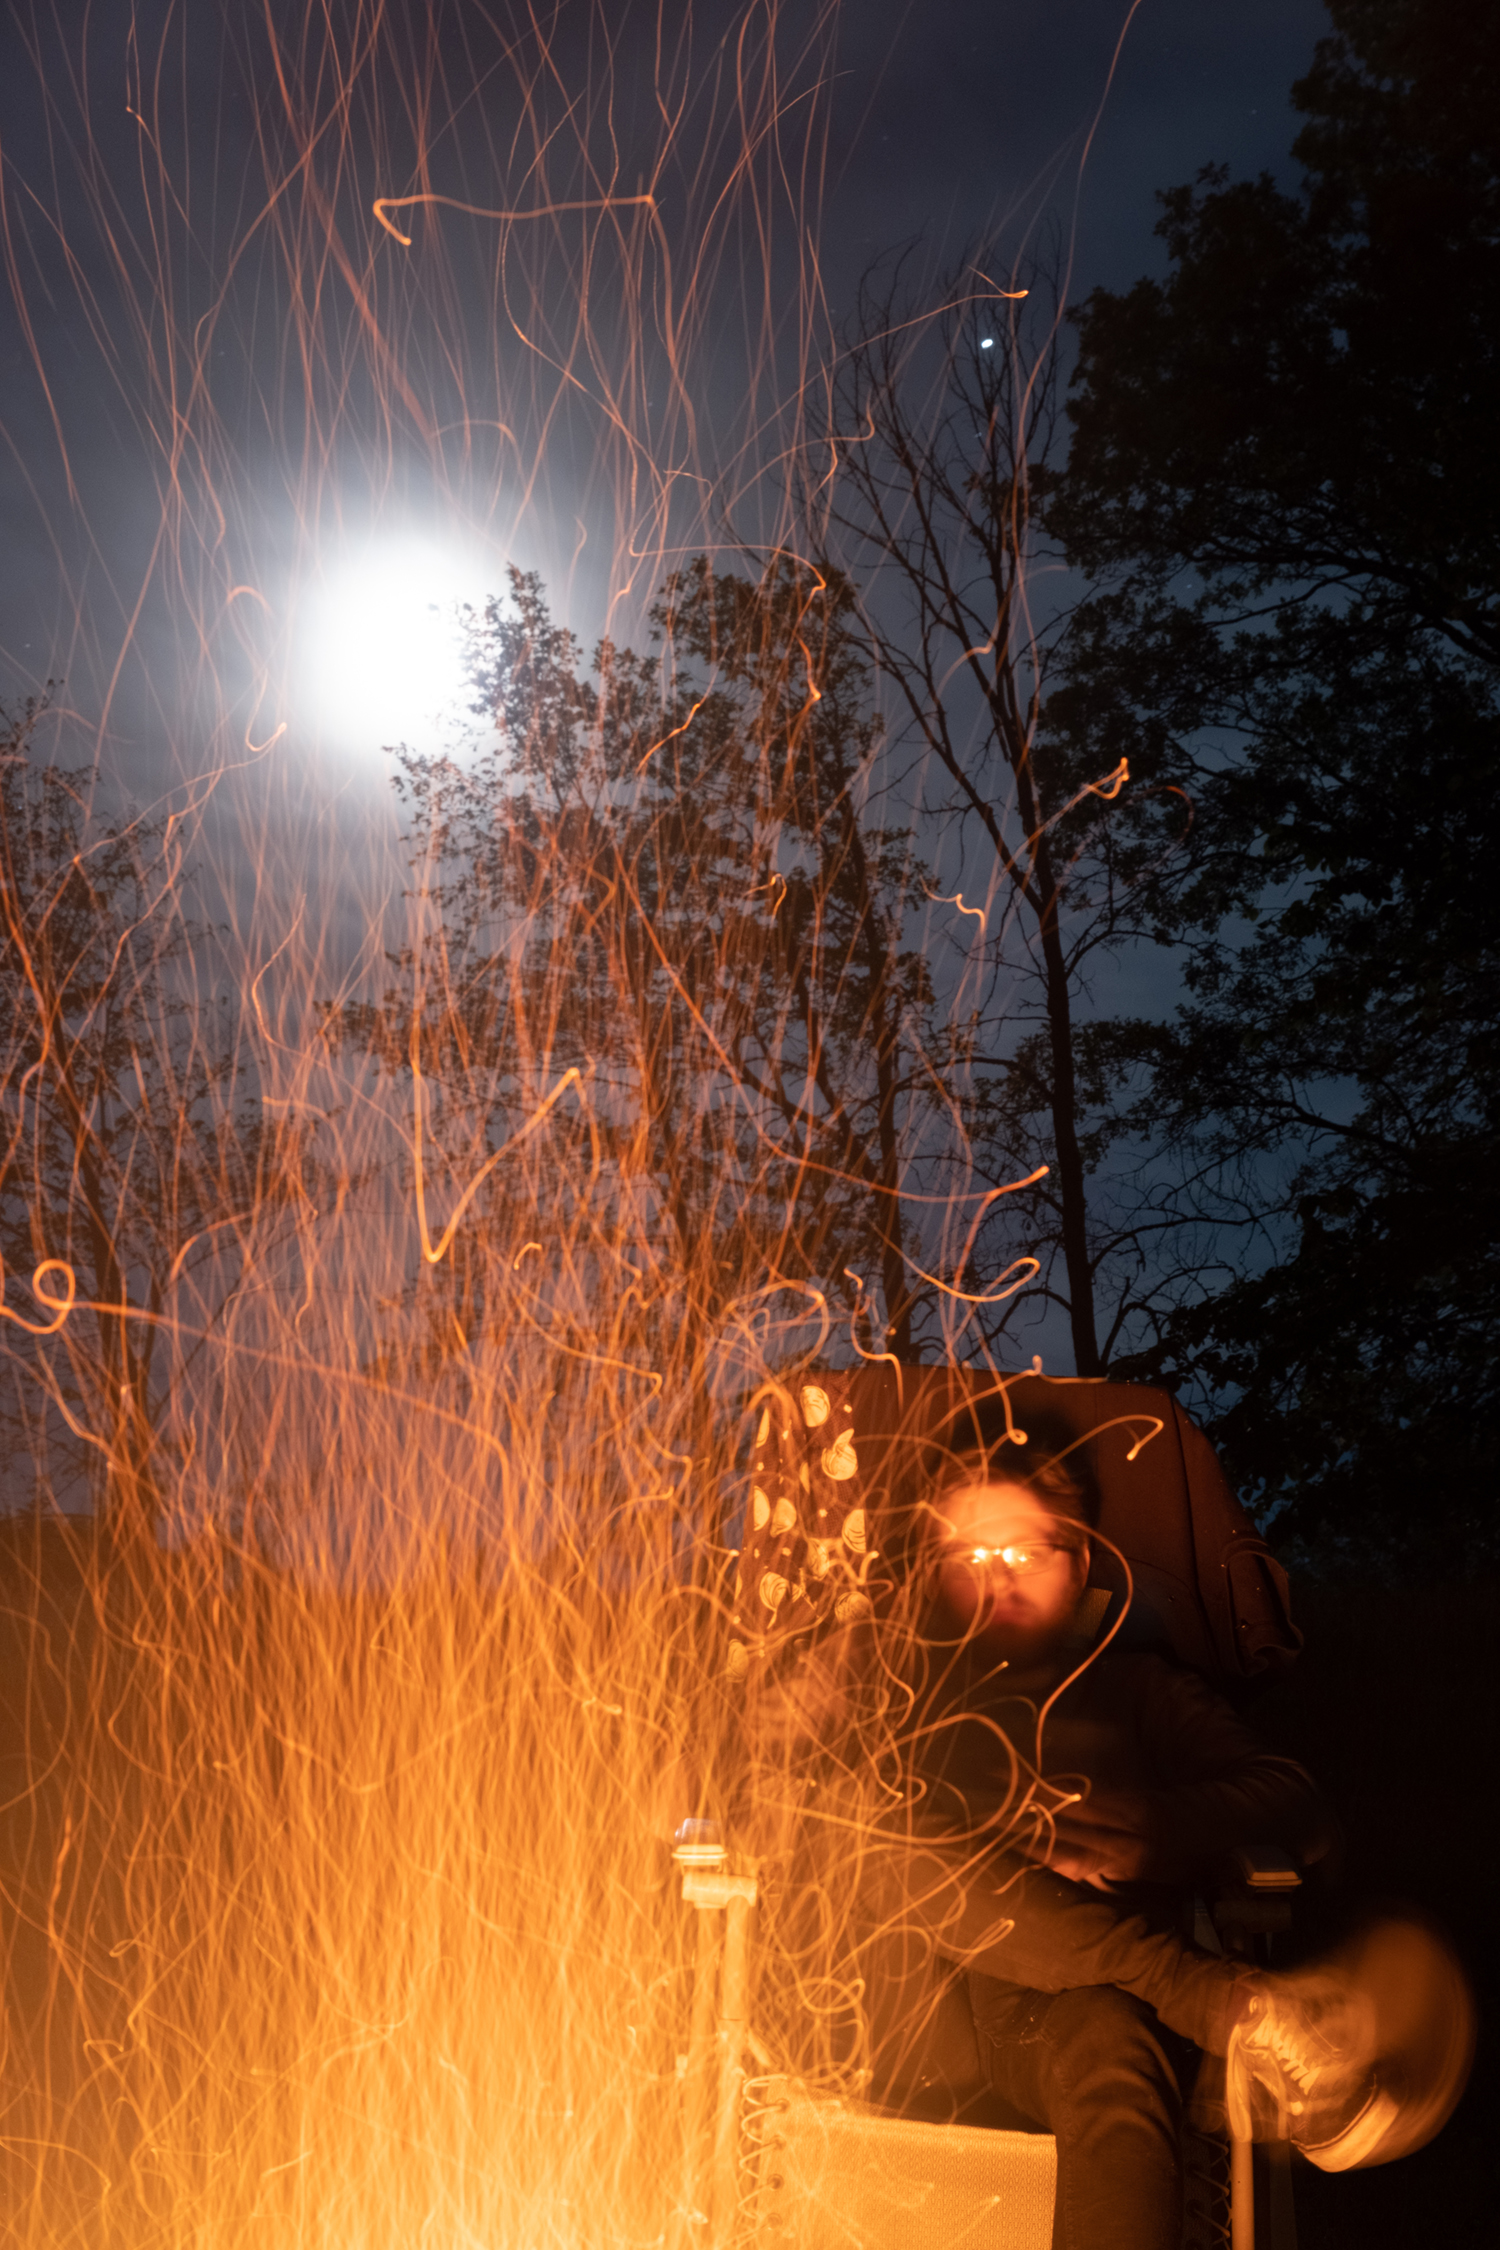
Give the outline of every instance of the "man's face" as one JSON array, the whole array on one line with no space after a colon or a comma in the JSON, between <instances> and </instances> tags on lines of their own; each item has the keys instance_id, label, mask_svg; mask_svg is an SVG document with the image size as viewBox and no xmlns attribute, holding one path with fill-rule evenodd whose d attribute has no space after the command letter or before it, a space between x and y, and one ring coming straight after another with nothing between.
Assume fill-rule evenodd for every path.
<instances>
[{"instance_id":1,"label":"man's face","mask_svg":"<svg viewBox=\"0 0 1500 2250\"><path fill-rule=\"evenodd\" d=\"M1063 1638L1087 1576L1087 1551L1076 1528L1056 1517L1028 1488L1010 1482L963 1485L941 1495L936 1505L941 1585L947 1604L965 1628L983 1633L987 1642L1012 1662L1040 1661Z\"/></svg>"}]
</instances>

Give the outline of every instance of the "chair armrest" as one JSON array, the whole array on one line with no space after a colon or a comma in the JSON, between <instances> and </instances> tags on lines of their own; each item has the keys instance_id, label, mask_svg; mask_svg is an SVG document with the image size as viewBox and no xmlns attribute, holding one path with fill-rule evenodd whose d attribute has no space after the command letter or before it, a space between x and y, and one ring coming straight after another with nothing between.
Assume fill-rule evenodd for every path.
<instances>
[{"instance_id":1,"label":"chair armrest","mask_svg":"<svg viewBox=\"0 0 1500 2250\"><path fill-rule=\"evenodd\" d=\"M1284 1893L1300 1888L1303 1878L1297 1863L1280 1846L1240 1846L1232 1855L1234 1868L1240 1883L1251 1892L1266 1894Z\"/></svg>"},{"instance_id":2,"label":"chair armrest","mask_svg":"<svg viewBox=\"0 0 1500 2250\"><path fill-rule=\"evenodd\" d=\"M1244 1951L1247 1941L1289 1928L1292 1920L1292 1894L1302 1886L1302 1875L1296 1863L1280 1846L1241 1846L1232 1853L1209 1903L1211 1918L1229 1951Z\"/></svg>"}]
</instances>

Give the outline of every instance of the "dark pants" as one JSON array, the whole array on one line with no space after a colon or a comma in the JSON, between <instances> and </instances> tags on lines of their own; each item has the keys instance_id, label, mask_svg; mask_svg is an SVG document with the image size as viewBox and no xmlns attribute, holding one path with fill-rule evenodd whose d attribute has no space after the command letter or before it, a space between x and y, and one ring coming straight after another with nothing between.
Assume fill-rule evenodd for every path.
<instances>
[{"instance_id":1,"label":"dark pants","mask_svg":"<svg viewBox=\"0 0 1500 2250\"><path fill-rule=\"evenodd\" d=\"M1053 2250L1178 2250L1181 2238L1180 2090L1174 2055L1187 2042L1220 2055L1247 1995L1244 1967L1188 1945L1147 1903L1127 1903L1002 1855L975 1860L939 1838L887 1830L859 1854L860 1964L874 2049L877 2091L902 2106L947 2094L956 2108L966 2096L964 2051L1008 2108L1057 2137L1059 2171ZM968 1971L969 2028L955 2036L954 2008L963 1991L953 1968Z\"/></svg>"},{"instance_id":2,"label":"dark pants","mask_svg":"<svg viewBox=\"0 0 1500 2250\"><path fill-rule=\"evenodd\" d=\"M968 1980L982 2062L991 2086L1009 2109L1055 2135L1059 2156L1052 2250L1180 2250L1182 2221L1180 2047L1145 2003L1113 1986L1087 1986L1046 1994L975 1974Z\"/></svg>"},{"instance_id":3,"label":"dark pants","mask_svg":"<svg viewBox=\"0 0 1500 2250\"><path fill-rule=\"evenodd\" d=\"M880 1954L882 1976L896 1979L895 2008L920 2011L922 1983L935 1959L1047 1995L1110 1985L1144 2003L1169 2029L1209 2053L1226 2054L1230 2028L1244 2007L1255 1974L1242 1963L1201 1951L1178 1935L1171 1902L1150 1897L1116 1898L1005 1854L969 1855L941 1837L895 1836L888 1829L864 1840L850 1883L856 1886L864 1946Z\"/></svg>"}]
</instances>

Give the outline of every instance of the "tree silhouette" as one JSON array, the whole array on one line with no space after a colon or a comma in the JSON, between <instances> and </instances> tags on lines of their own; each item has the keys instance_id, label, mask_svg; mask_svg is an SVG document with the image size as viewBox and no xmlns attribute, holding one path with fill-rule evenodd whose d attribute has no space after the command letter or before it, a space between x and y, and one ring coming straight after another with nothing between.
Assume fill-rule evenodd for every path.
<instances>
[{"instance_id":1,"label":"tree silhouette","mask_svg":"<svg viewBox=\"0 0 1500 2250\"><path fill-rule=\"evenodd\" d=\"M1082 308L1072 456L1047 518L1075 564L1105 580L1074 631L1063 711L1078 738L1155 760L1194 797L1193 855L1159 917L1190 950L1190 1003L1157 1040L1149 1116L1192 1168L1221 1183L1220 1217L1245 1237L1229 1288L1170 1317L1137 1366L1207 1393L1244 1484L1267 1499L1298 1494L1302 1522L1398 1528L1419 1485L1425 1512L1477 1523L1496 1460L1500 1114L1494 776L1500 753L1500 484L1492 435L1500 405L1500 20L1451 0L1333 0L1334 29L1292 97L1303 114L1301 192L1212 172L1161 199L1170 274Z\"/></svg>"},{"instance_id":2,"label":"tree silhouette","mask_svg":"<svg viewBox=\"0 0 1500 2250\"><path fill-rule=\"evenodd\" d=\"M171 819L96 817L90 776L42 762L36 744L47 706L35 700L6 718L0 740L0 1086L0 1251L6 1284L0 1338L8 1375L0 1410L15 1503L95 1508L120 1539L153 1535L172 1471L166 1412L231 1290L243 1245L272 1192L265 1171L271 1151L255 1112L234 1102L238 1077L232 1009L199 986L207 930L186 910L181 835Z\"/></svg>"},{"instance_id":3,"label":"tree silhouette","mask_svg":"<svg viewBox=\"0 0 1500 2250\"><path fill-rule=\"evenodd\" d=\"M1090 1002L1094 976L1125 948L1152 935L1151 885L1185 823L1181 798L1158 790L1149 749L1126 763L1080 730L1051 725L1050 700L1071 626L1072 600L1058 588L1059 556L1038 515L1064 454L1058 275L1043 261L997 285L981 250L937 292L947 308L927 318L895 275L871 281L833 375L823 441L810 449L802 502L815 552L830 572L842 566L860 586L863 628L895 709L898 746L920 762L923 829L943 855L945 890L962 873L968 913L979 901L986 917L975 1037L981 1083L972 1120L977 1155L993 1185L1046 1172L1027 1193L997 1204L983 1241L1000 1263L1024 1244L1043 1260L1041 1292L1067 1315L1076 1373L1096 1377L1141 1331L1142 1313L1160 1291L1169 1219L1114 1161L1137 1044L1135 1026L1101 1017ZM987 1324L997 1348L1013 1315L1009 1306Z\"/></svg>"},{"instance_id":4,"label":"tree silhouette","mask_svg":"<svg viewBox=\"0 0 1500 2250\"><path fill-rule=\"evenodd\" d=\"M491 731L471 753L449 760L399 753L424 934L402 953L382 1001L341 1011L338 1029L417 1091L434 1153L476 1192L443 1259L433 1338L535 1322L592 1365L601 1350L651 1351L661 1325L701 1336L704 1363L766 1292L785 1287L809 1316L851 1320L857 1345L910 1358L940 1335L946 1277L963 1262L944 1233L966 1223L975 1184L951 1089L970 1055L967 1028L949 1023L909 924L930 882L908 820L879 818L876 721L850 587L777 556L754 581L695 563L666 581L652 615L659 655L602 646L587 677L574 638L551 619L537 579L520 574L470 622L476 713ZM527 1136L546 1110L546 1161Z\"/></svg>"}]
</instances>

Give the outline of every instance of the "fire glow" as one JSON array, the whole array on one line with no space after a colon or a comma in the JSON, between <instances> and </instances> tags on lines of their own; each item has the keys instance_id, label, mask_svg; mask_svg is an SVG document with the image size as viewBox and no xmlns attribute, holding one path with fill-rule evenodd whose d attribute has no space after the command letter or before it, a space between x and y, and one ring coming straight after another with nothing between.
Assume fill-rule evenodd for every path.
<instances>
[{"instance_id":1,"label":"fire glow","mask_svg":"<svg viewBox=\"0 0 1500 2250\"><path fill-rule=\"evenodd\" d=\"M316 775L282 762L314 637L330 731L393 742L456 691L449 614L471 579L432 551L385 553L348 576L322 532L358 477L361 522L412 473L454 540L538 546L584 583L596 549L609 622L637 621L671 568L724 534L716 502L742 468L702 423L692 384L746 238L763 241L767 270L733 283L749 339L737 427L800 432L799 378L816 345L813 189L833 8L789 29L770 8L704 97L691 55L661 51L651 193L570 193L617 159L610 65L555 106L550 24L538 20L508 60L528 149L494 134L493 175L526 174L526 202L396 192L435 161L474 92L435 33L413 60L383 12L357 53L324 31L226 50L249 86L253 224L193 235L176 26L123 62L154 265L138 266L88 133L76 196L40 248L5 218L26 289L51 288L55 239L89 238L120 318L98 324L100 371L147 434L160 511L149 563L113 618L79 612L80 643L116 641L86 723L60 701L36 723L54 775L90 765L124 708L170 743L146 812L113 814L101 779L38 782L7 833L6 1191L27 1208L31 1263L5 1276L6 1339L41 1483L76 1512L2 1527L5 1720L0 1866L10 1987L0 2133L7 2238L31 2250L81 2243L189 2250L654 2250L704 2241L690 2023L697 1930L666 1845L726 1754L722 1676L740 1492L726 1471L735 1404L796 1352L880 1353L894 1282L834 1303L817 1262L841 1209L877 1204L858 1251L873 1275L923 1129L869 1170L829 1158L807 981L738 1032L770 1074L797 1063L805 1092L777 1135L726 1086L724 1037L704 993L750 989L778 958L796 871L775 853L809 813L808 729L837 723L817 574L783 581L800 607L750 733L742 811L765 864L729 913L714 864L664 903L700 929L685 969L642 906L678 756L709 695L678 725L642 717L632 787L586 770L525 861L527 888L458 948L444 919L441 822L391 870L389 838L341 830L333 848L368 920L352 942L329 906ZM921 1206L920 1276L959 1322L1021 1282L969 1286L977 1228L1001 1189L967 1174ZM243 425L214 394L242 377L263 291L285 364ZM285 500L297 582L331 589L300 621L276 606ZM696 198L669 257L654 183L680 163ZM681 1054L659 1048L663 990L689 1030ZM202 252L201 300L178 299L179 268ZM773 244L786 238L797 286L773 287ZM829 849L832 886L846 882L857 836Z\"/></svg>"}]
</instances>

